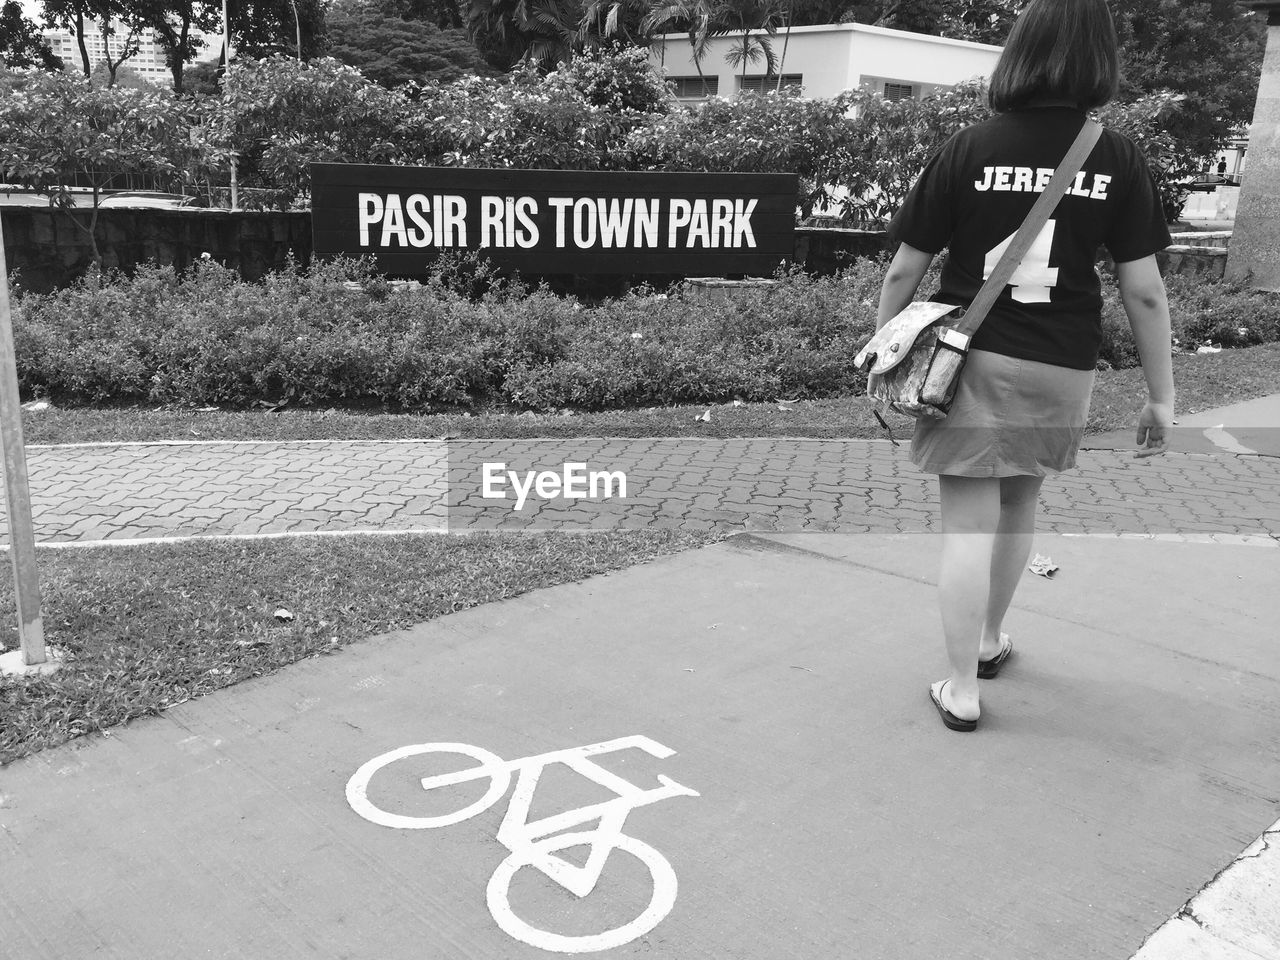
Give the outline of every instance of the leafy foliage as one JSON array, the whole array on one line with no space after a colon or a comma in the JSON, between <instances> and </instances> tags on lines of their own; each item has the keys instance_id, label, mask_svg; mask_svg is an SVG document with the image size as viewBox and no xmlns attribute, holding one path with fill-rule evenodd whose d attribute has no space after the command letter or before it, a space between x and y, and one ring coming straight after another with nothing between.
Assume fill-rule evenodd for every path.
<instances>
[{"instance_id":1,"label":"leafy foliage","mask_svg":"<svg viewBox=\"0 0 1280 960\"><path fill-rule=\"evenodd\" d=\"M325 17L321 0L228 0L228 17L230 21L237 58L262 59L281 54L307 59L319 54L323 41ZM301 33L301 51L297 38Z\"/></svg>"},{"instance_id":2,"label":"leafy foliage","mask_svg":"<svg viewBox=\"0 0 1280 960\"><path fill-rule=\"evenodd\" d=\"M409 83L430 81L449 82L471 75L491 75L495 72L483 59L461 28L441 28L427 21L402 19L384 15L381 11L351 3L332 6L327 14L328 55L359 70L366 77L385 87L398 87Z\"/></svg>"},{"instance_id":3,"label":"leafy foliage","mask_svg":"<svg viewBox=\"0 0 1280 960\"><path fill-rule=\"evenodd\" d=\"M328 57L305 62L278 56L235 65L224 82L223 94L209 125L210 163L225 164L233 150L236 155L242 184L276 191L278 204L286 206L309 191L309 162L316 161L391 163L400 156L401 127L408 109L404 95L384 88L364 78L359 71Z\"/></svg>"},{"instance_id":4,"label":"leafy foliage","mask_svg":"<svg viewBox=\"0 0 1280 960\"><path fill-rule=\"evenodd\" d=\"M591 50L545 75L530 60L502 80L469 78L450 85L421 89L414 124L416 136L405 144L414 162L461 166L526 167L560 169L613 169L630 165L625 146L629 134L675 106L673 97L652 71L643 50Z\"/></svg>"},{"instance_id":5,"label":"leafy foliage","mask_svg":"<svg viewBox=\"0 0 1280 960\"><path fill-rule=\"evenodd\" d=\"M847 99L811 100L785 89L781 93L745 94L735 99L713 98L696 108L676 110L630 132L625 147L628 166L632 168L721 172L794 172L801 177L800 203L806 214L838 181L836 160L850 134L851 122L846 115Z\"/></svg>"},{"instance_id":6,"label":"leafy foliage","mask_svg":"<svg viewBox=\"0 0 1280 960\"><path fill-rule=\"evenodd\" d=\"M549 65L568 58L575 48L579 25L583 15L581 0L470 0L467 15L467 31L473 42L491 65L500 70L508 70L521 60L528 59L538 64Z\"/></svg>"},{"instance_id":7,"label":"leafy foliage","mask_svg":"<svg viewBox=\"0 0 1280 960\"><path fill-rule=\"evenodd\" d=\"M316 264L306 273L284 272L250 285L216 263L201 264L183 276L166 267L144 267L130 278L110 277L46 295L19 294L14 305L15 347L22 390L69 401L129 400L204 405L250 406L261 400L357 407L374 403L415 410L446 406L513 405L532 409L601 408L794 396L821 397L855 394L865 386L851 359L872 331L885 259L864 259L834 277L812 278L799 271L780 272L774 287L741 299L713 299L690 293L659 295L644 291L591 306L490 278L473 264L441 261L434 277L417 289L395 289L362 260ZM1188 348L1206 341L1240 346L1280 340L1280 297L1235 284L1171 279L1168 285L1175 336ZM1104 360L1116 367L1136 366L1138 356L1113 282L1104 284Z\"/></svg>"},{"instance_id":8,"label":"leafy foliage","mask_svg":"<svg viewBox=\"0 0 1280 960\"><path fill-rule=\"evenodd\" d=\"M780 0L657 0L641 24L646 32L659 32L673 29L688 32L694 64L701 74L701 61L707 52L710 39L741 31L725 58L731 66L741 67L744 78L748 64L763 61L766 75L776 73L777 63L770 39L784 20L788 7Z\"/></svg>"},{"instance_id":9,"label":"leafy foliage","mask_svg":"<svg viewBox=\"0 0 1280 960\"><path fill-rule=\"evenodd\" d=\"M890 102L878 94L860 90L843 95L840 102L857 108L857 116L849 125L847 135L840 140L834 161L833 179L843 188L840 204L846 216L864 223L884 223L898 210L929 159L960 129L988 117L984 84L967 83L922 99L910 98Z\"/></svg>"},{"instance_id":10,"label":"leafy foliage","mask_svg":"<svg viewBox=\"0 0 1280 960\"><path fill-rule=\"evenodd\" d=\"M1180 148L1172 119L1183 98L1167 91L1159 91L1128 102L1112 102L1098 112L1098 117L1104 125L1125 135L1143 151L1158 187L1166 220L1171 223L1178 217L1189 193L1182 187L1183 175L1176 161Z\"/></svg>"},{"instance_id":11,"label":"leafy foliage","mask_svg":"<svg viewBox=\"0 0 1280 960\"><path fill-rule=\"evenodd\" d=\"M560 84L580 95L591 105L618 111L628 110L649 113L665 113L674 107L674 98L666 85L653 70L647 52L642 48L608 44L587 49L556 69Z\"/></svg>"},{"instance_id":12,"label":"leafy foliage","mask_svg":"<svg viewBox=\"0 0 1280 960\"><path fill-rule=\"evenodd\" d=\"M644 292L590 308L548 293L498 284L474 300L450 287L445 271L418 290L394 291L364 264L349 261L315 265L307 274L279 273L251 285L217 264L202 264L183 277L170 268L148 267L107 284L85 283L45 296L22 294L15 303L15 339L22 389L69 399L100 401L108 398L241 405L289 396L297 403L384 403L403 408L496 401L537 408L771 396L849 391L860 385L850 358L875 324L872 301L880 267L871 263L842 278L811 279L798 272L783 276L779 288L748 304L699 297L661 297Z\"/></svg>"},{"instance_id":13,"label":"leafy foliage","mask_svg":"<svg viewBox=\"0 0 1280 960\"><path fill-rule=\"evenodd\" d=\"M75 205L67 184L75 179L91 188L92 208L85 223L78 218L73 221L90 235L95 263L100 261L94 233L101 191L126 174L177 174L188 166L192 149L189 133L191 126L188 107L163 90L94 86L86 78L60 73L34 73L0 99L0 168L9 182L49 194L52 204L69 208Z\"/></svg>"},{"instance_id":14,"label":"leafy foliage","mask_svg":"<svg viewBox=\"0 0 1280 960\"><path fill-rule=\"evenodd\" d=\"M1178 162L1184 167L1217 152L1236 127L1251 120L1256 96L1266 29L1262 18L1251 14L1235 0L1117 0L1112 4L1121 45L1124 71L1123 98L1131 99L1165 90L1182 97L1169 121L1178 145Z\"/></svg>"},{"instance_id":15,"label":"leafy foliage","mask_svg":"<svg viewBox=\"0 0 1280 960\"><path fill-rule=\"evenodd\" d=\"M173 78L173 90L178 93L183 93L183 73L185 65L195 60L205 46L201 33L212 33L221 29L221 6L218 0L131 0L138 8L147 25L153 30L156 41L165 50L166 60ZM53 2L74 2L74 0L45 0L46 4Z\"/></svg>"},{"instance_id":16,"label":"leafy foliage","mask_svg":"<svg viewBox=\"0 0 1280 960\"><path fill-rule=\"evenodd\" d=\"M61 60L52 53L48 43L41 34L37 25L24 16L19 0L6 0L0 7L0 65L9 69L18 69L30 67L40 67L47 70L61 69Z\"/></svg>"}]
</instances>

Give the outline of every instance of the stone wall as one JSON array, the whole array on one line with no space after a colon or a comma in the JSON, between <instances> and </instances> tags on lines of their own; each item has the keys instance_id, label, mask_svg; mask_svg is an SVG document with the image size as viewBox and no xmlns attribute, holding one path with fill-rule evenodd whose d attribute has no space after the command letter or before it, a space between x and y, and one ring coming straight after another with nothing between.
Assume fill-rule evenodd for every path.
<instances>
[{"instance_id":1,"label":"stone wall","mask_svg":"<svg viewBox=\"0 0 1280 960\"><path fill-rule=\"evenodd\" d=\"M205 253L254 280L285 265L291 252L296 261L309 262L311 253L311 226L309 212L257 212L195 209L183 210L110 208L99 210L95 233L104 267L128 269L150 260L184 269ZM5 257L11 274L16 270L23 288L42 293L66 285L86 271L93 259L87 230L75 222L88 225L91 210L61 211L44 207L2 206Z\"/></svg>"},{"instance_id":2,"label":"stone wall","mask_svg":"<svg viewBox=\"0 0 1280 960\"><path fill-rule=\"evenodd\" d=\"M290 253L297 263L308 264L311 256L311 222L309 212L257 212L193 209L182 210L110 208L98 211L96 236L104 267L128 270L150 260L184 269L206 253L252 280L284 266ZM67 285L86 271L92 260L87 231L73 223L74 218L87 225L89 211L61 211L40 207L2 207L5 254L10 272L17 271L23 287L39 293ZM884 232L846 229L799 227L796 232L795 260L814 273L828 274L859 257L879 254L888 247Z\"/></svg>"},{"instance_id":3,"label":"stone wall","mask_svg":"<svg viewBox=\"0 0 1280 960\"><path fill-rule=\"evenodd\" d=\"M893 246L883 230L869 230L829 227L796 227L795 262L803 265L808 272L820 275L829 275L863 257L873 257L892 250Z\"/></svg>"},{"instance_id":4,"label":"stone wall","mask_svg":"<svg viewBox=\"0 0 1280 960\"><path fill-rule=\"evenodd\" d=\"M183 269L206 253L252 280L285 266L291 254L296 263L307 265L312 255L310 212L257 212L192 209L115 209L99 210L96 234L104 267L126 269L151 260ZM39 293L67 285L86 271L92 259L87 232L73 222L73 217L87 223L87 211L57 211L42 207L2 207L5 253L10 273L17 271L22 287ZM828 275L862 257L875 256L893 249L884 232L830 227L797 227L794 260L813 274ZM1222 276L1229 234L1202 234L1195 237L1196 246L1175 246L1160 255L1162 271L1217 278ZM563 278L560 286L580 292L595 290L601 295L620 292L633 278ZM1204 250L1211 243L1219 249Z\"/></svg>"}]
</instances>

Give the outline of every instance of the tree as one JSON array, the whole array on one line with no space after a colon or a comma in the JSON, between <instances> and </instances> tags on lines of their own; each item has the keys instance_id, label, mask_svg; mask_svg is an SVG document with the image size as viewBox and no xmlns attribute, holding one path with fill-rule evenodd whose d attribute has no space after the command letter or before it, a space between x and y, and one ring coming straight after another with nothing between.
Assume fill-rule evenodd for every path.
<instances>
[{"instance_id":1,"label":"tree","mask_svg":"<svg viewBox=\"0 0 1280 960\"><path fill-rule=\"evenodd\" d=\"M562 88L583 99L589 106L621 113L627 112L652 114L669 112L676 102L666 83L655 71L644 48L620 45L588 47L566 64L562 64L552 76L545 78L542 84L553 97L559 94Z\"/></svg>"},{"instance_id":2,"label":"tree","mask_svg":"<svg viewBox=\"0 0 1280 960\"><path fill-rule=\"evenodd\" d=\"M102 37L104 55L100 65L105 67L108 87L117 83L117 73L123 64L138 53L141 36L145 24L136 11L115 0L98 0L89 6L98 21L98 31Z\"/></svg>"},{"instance_id":3,"label":"tree","mask_svg":"<svg viewBox=\"0 0 1280 960\"><path fill-rule=\"evenodd\" d=\"M127 87L143 90L151 91L155 89L155 84L141 76L127 63L118 63L114 72L114 76L105 61L100 61L91 72L90 81L96 85Z\"/></svg>"},{"instance_id":4,"label":"tree","mask_svg":"<svg viewBox=\"0 0 1280 960\"><path fill-rule=\"evenodd\" d=\"M20 3L15 0L6 0L0 8L0 64L9 69L40 67L47 70L57 70L62 68L61 60L53 54L48 43L40 33L38 26L24 15Z\"/></svg>"},{"instance_id":5,"label":"tree","mask_svg":"<svg viewBox=\"0 0 1280 960\"><path fill-rule=\"evenodd\" d=\"M320 0L228 0L228 13L237 57L263 59L278 54L287 54L305 60L322 53L325 16ZM301 50L299 51L296 36L301 33Z\"/></svg>"},{"instance_id":6,"label":"tree","mask_svg":"<svg viewBox=\"0 0 1280 960\"><path fill-rule=\"evenodd\" d=\"M748 63L764 60L766 76L776 74L776 61L769 38L775 34L785 8L775 0L722 0L716 6L715 16L720 29L725 33L741 31L743 37L726 53L726 59L730 66L741 67L744 88ZM760 31L764 36L758 35L753 31Z\"/></svg>"},{"instance_id":7,"label":"tree","mask_svg":"<svg viewBox=\"0 0 1280 960\"><path fill-rule=\"evenodd\" d=\"M616 44L648 46L650 34L645 27L645 18L653 4L649 0L588 0L578 25L577 42L582 48Z\"/></svg>"},{"instance_id":8,"label":"tree","mask_svg":"<svg viewBox=\"0 0 1280 960\"><path fill-rule=\"evenodd\" d=\"M1003 45L1014 22L1023 5L1019 0L959 0L958 4L948 13L941 27L942 36L996 45Z\"/></svg>"},{"instance_id":9,"label":"tree","mask_svg":"<svg viewBox=\"0 0 1280 960\"><path fill-rule=\"evenodd\" d=\"M726 55L728 62L735 67L741 65L745 79L746 64L764 58L767 73L772 74L776 63L768 37L753 37L753 31L760 30L770 35L774 34L784 8L772 0L658 0L643 22L644 30L653 33L674 29L687 32L692 49L694 63L701 77L701 62L712 39L737 31L742 31L742 37Z\"/></svg>"},{"instance_id":10,"label":"tree","mask_svg":"<svg viewBox=\"0 0 1280 960\"><path fill-rule=\"evenodd\" d=\"M185 69L183 73L183 91L185 95L197 96L218 97L221 93L221 78L224 72L224 65L219 60L202 60Z\"/></svg>"},{"instance_id":11,"label":"tree","mask_svg":"<svg viewBox=\"0 0 1280 960\"><path fill-rule=\"evenodd\" d=\"M1249 122L1254 106L1265 39L1265 23L1233 0L1113 0L1112 7L1121 44L1124 77L1121 99L1130 100L1165 89L1183 97L1169 122L1179 144L1176 164L1188 174L1198 169L1203 159L1217 153L1239 127Z\"/></svg>"},{"instance_id":12,"label":"tree","mask_svg":"<svg viewBox=\"0 0 1280 960\"><path fill-rule=\"evenodd\" d=\"M829 190L840 183L842 150L849 140L853 121L848 115L848 93L833 99L808 99L786 88L779 94L749 94L733 99L713 98L696 109L677 108L664 115L650 115L647 123L632 130L626 142L626 161L628 169L680 170L714 172L788 172L800 175L799 207L806 215L817 204L827 201Z\"/></svg>"},{"instance_id":13,"label":"tree","mask_svg":"<svg viewBox=\"0 0 1280 960\"><path fill-rule=\"evenodd\" d=\"M173 79L173 91L180 95L183 91L183 72L186 64L196 59L204 44L198 36L199 32L213 32L221 28L221 4L216 0L130 0L139 5L139 11L154 34L156 40L165 51L167 64Z\"/></svg>"},{"instance_id":14,"label":"tree","mask_svg":"<svg viewBox=\"0 0 1280 960\"><path fill-rule=\"evenodd\" d=\"M366 0L362 3L357 0L357 4L367 12L376 13L409 21L419 21L431 23L442 29L465 28L464 8L455 0L383 0L374 4Z\"/></svg>"},{"instance_id":15,"label":"tree","mask_svg":"<svg viewBox=\"0 0 1280 960\"><path fill-rule=\"evenodd\" d=\"M183 107L166 91L94 86L85 78L59 73L33 74L0 101L0 167L11 182L50 196L51 207L77 208L68 183L74 179L90 188L91 208L86 219L78 208L71 220L89 237L94 264L102 265L95 234L101 193L122 177L139 174L158 176L176 173L185 166L189 148L188 123Z\"/></svg>"},{"instance_id":16,"label":"tree","mask_svg":"<svg viewBox=\"0 0 1280 960\"><path fill-rule=\"evenodd\" d=\"M310 190L309 165L313 160L364 163L391 163L399 158L402 125L410 111L407 97L398 91L387 90L362 76L357 70L324 56L305 63L280 55L265 59L235 64L224 79L223 94L203 140L209 144L208 163L224 169L234 153L243 186L272 190L278 206L285 207Z\"/></svg>"},{"instance_id":17,"label":"tree","mask_svg":"<svg viewBox=\"0 0 1280 960\"><path fill-rule=\"evenodd\" d=\"M413 21L383 15L375 9L349 3L332 6L326 14L329 56L357 69L368 78L386 87L399 87L411 82L434 80L446 82L470 75L490 75L496 72L488 65L461 28L439 28L429 21Z\"/></svg>"},{"instance_id":18,"label":"tree","mask_svg":"<svg viewBox=\"0 0 1280 960\"><path fill-rule=\"evenodd\" d=\"M846 108L857 107L857 113L835 150L833 179L848 191L842 205L846 215L865 223L886 223L899 208L927 162L956 131L989 117L985 84L969 82L924 98L904 98L893 102L866 90L849 91L839 98Z\"/></svg>"},{"instance_id":19,"label":"tree","mask_svg":"<svg viewBox=\"0 0 1280 960\"><path fill-rule=\"evenodd\" d=\"M582 0L470 0L467 17L467 33L488 63L500 70L509 71L519 60L530 59L547 67L572 56L577 41L578 29L583 17Z\"/></svg>"},{"instance_id":20,"label":"tree","mask_svg":"<svg viewBox=\"0 0 1280 960\"><path fill-rule=\"evenodd\" d=\"M83 76L88 77L92 71L85 40L87 27L86 22L89 17L87 0L43 0L42 8L43 18L47 25L70 31L76 38L81 60Z\"/></svg>"}]
</instances>

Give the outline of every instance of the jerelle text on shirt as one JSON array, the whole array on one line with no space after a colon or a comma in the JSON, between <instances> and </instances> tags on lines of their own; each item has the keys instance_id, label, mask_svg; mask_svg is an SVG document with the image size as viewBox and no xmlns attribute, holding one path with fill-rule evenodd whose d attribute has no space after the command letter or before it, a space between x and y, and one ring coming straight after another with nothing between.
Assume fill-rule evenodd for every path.
<instances>
[{"instance_id":1,"label":"jerelle text on shirt","mask_svg":"<svg viewBox=\"0 0 1280 960\"><path fill-rule=\"evenodd\" d=\"M1017 166L984 166L982 179L973 181L975 189L980 192L1027 192L1042 193L1047 187L1054 173L1054 168L1036 168ZM1080 170L1066 195L1105 201L1112 176L1103 174L1093 174L1086 170Z\"/></svg>"}]
</instances>

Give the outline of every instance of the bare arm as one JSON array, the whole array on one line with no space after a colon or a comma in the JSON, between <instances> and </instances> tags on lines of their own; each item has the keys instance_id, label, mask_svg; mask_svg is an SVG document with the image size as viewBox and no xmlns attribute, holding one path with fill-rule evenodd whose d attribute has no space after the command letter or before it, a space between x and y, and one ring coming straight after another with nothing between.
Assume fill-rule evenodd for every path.
<instances>
[{"instance_id":1,"label":"bare arm","mask_svg":"<svg viewBox=\"0 0 1280 960\"><path fill-rule=\"evenodd\" d=\"M1120 294L1132 329L1148 388L1149 398L1139 417L1137 432L1138 456L1143 457L1164 452L1168 445L1169 431L1173 424L1175 393L1172 370L1170 317L1164 284L1154 255L1145 258L1116 265Z\"/></svg>"},{"instance_id":2,"label":"bare arm","mask_svg":"<svg viewBox=\"0 0 1280 960\"><path fill-rule=\"evenodd\" d=\"M911 303L923 278L935 256L902 243L895 254L883 282L877 316L877 331Z\"/></svg>"}]
</instances>

